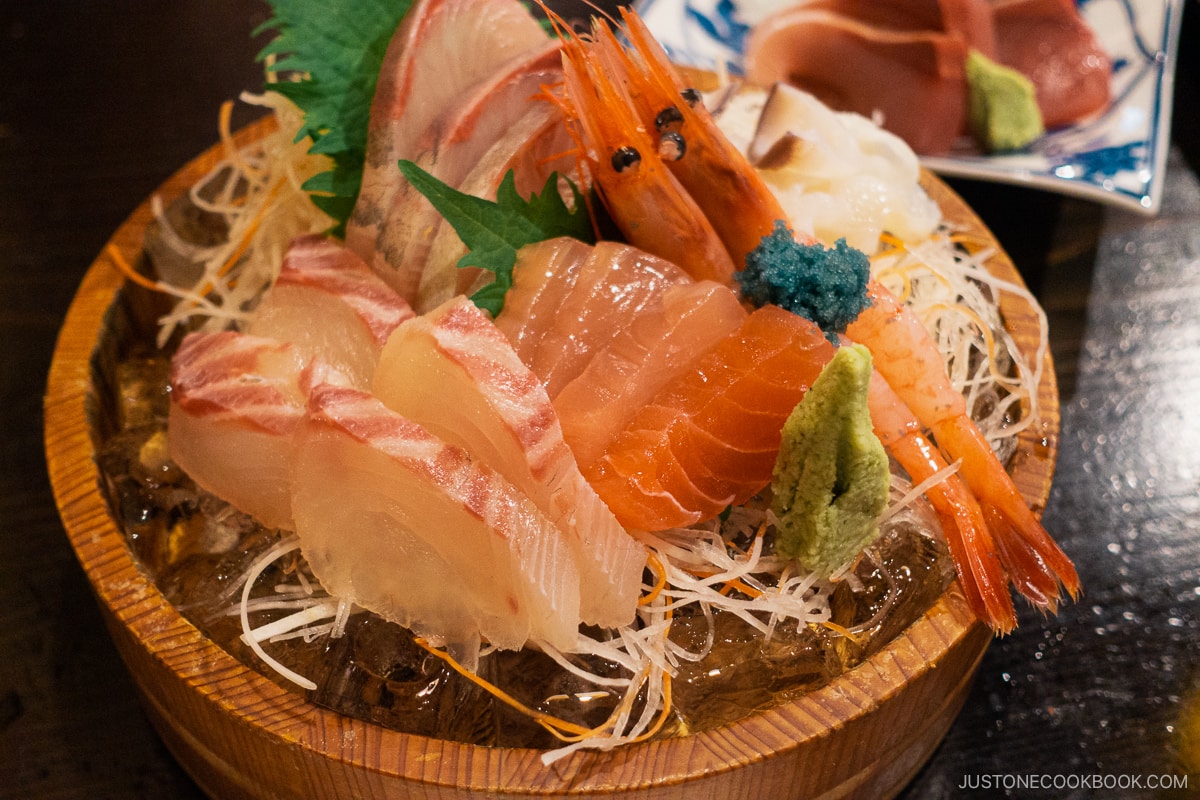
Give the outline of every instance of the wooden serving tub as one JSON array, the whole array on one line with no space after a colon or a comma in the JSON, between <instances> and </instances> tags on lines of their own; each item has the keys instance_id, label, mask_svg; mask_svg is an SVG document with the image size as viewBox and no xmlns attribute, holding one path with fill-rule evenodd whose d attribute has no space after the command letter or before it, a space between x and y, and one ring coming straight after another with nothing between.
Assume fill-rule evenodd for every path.
<instances>
[{"instance_id":1,"label":"wooden serving tub","mask_svg":"<svg viewBox=\"0 0 1200 800\"><path fill-rule=\"evenodd\" d=\"M919 621L863 664L801 699L709 732L631 746L608 753L576 753L547 768L538 751L471 746L394 732L320 708L248 668L207 639L164 598L134 558L106 500L96 462L97 444L113 426L112 373L127 344L151 331L140 289L129 287L104 253L88 270L65 320L52 363L45 402L45 443L51 480L64 526L94 589L109 630L140 691L147 713L171 751L205 791L220 798L485 798L610 796L637 798L884 798L896 795L932 754L960 709L992 634L972 617L955 583ZM1039 392L1039 421L1022 435L1011 469L1018 487L1039 512L1048 495L1057 447L1059 408L1053 366L1046 352ZM1009 329L1026 352L1036 352L1039 324L1033 308L1007 297L1001 304ZM978 237L991 238L979 219L943 184L927 176L926 185L947 216ZM118 229L110 242L132 263L137 263L151 212L148 200ZM158 190L165 204L180 196L221 158L215 147L182 169ZM999 248L988 268L1014 284L1021 278ZM262 122L238 134L243 144L262 134Z\"/></svg>"}]
</instances>

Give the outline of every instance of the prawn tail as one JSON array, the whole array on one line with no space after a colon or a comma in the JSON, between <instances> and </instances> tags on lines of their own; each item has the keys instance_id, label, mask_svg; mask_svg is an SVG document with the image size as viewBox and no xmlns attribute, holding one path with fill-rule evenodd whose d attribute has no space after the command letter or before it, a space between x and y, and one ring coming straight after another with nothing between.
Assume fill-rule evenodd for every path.
<instances>
[{"instance_id":1,"label":"prawn tail","mask_svg":"<svg viewBox=\"0 0 1200 800\"><path fill-rule=\"evenodd\" d=\"M943 532L965 598L973 613L998 634L1007 634L1016 627L1016 615L1009 589L1009 583L982 509L964 482L955 474L949 474L925 490L927 497L942 524ZM921 434L913 432L890 443L889 450L916 484L922 482L949 468L937 449Z\"/></svg>"},{"instance_id":2,"label":"prawn tail","mask_svg":"<svg viewBox=\"0 0 1200 800\"><path fill-rule=\"evenodd\" d=\"M961 460L961 475L979 500L998 545L998 551L1019 592L1037 606L1050 611L1056 610L1064 588L1072 600L1077 599L1080 589L1078 574L1071 560L1051 538L1027 504L979 429L966 417L953 417L934 425L933 433L940 446L954 458Z\"/></svg>"}]
</instances>

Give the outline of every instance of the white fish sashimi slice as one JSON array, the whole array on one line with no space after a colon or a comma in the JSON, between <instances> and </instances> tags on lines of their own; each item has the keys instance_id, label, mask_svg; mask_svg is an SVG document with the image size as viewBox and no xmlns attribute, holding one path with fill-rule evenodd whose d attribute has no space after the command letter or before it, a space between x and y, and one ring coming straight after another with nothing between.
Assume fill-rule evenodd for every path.
<instances>
[{"instance_id":1,"label":"white fish sashimi slice","mask_svg":"<svg viewBox=\"0 0 1200 800\"><path fill-rule=\"evenodd\" d=\"M386 251L378 245L393 195L402 178L396 165L399 159L414 160L434 146L457 99L472 87L502 69L507 62L545 44L548 36L533 16L518 0L418 0L405 16L386 51L371 109L364 174L359 198L347 228L347 244L410 302L415 296L419 273L389 264Z\"/></svg>"},{"instance_id":2,"label":"white fish sashimi slice","mask_svg":"<svg viewBox=\"0 0 1200 800\"><path fill-rule=\"evenodd\" d=\"M292 344L230 331L188 334L175 355L172 366L168 435L171 457L200 486L270 527L292 528L289 458L291 435L304 416L308 359Z\"/></svg>"},{"instance_id":3,"label":"white fish sashimi slice","mask_svg":"<svg viewBox=\"0 0 1200 800\"><path fill-rule=\"evenodd\" d=\"M671 380L693 366L697 359L739 329L747 315L733 290L711 281L673 285L664 291L658 301L635 317L607 346L593 357L585 370L562 389L553 401L563 427L564 437L581 465L593 465L603 457L606 444L622 430L635 411L648 403Z\"/></svg>"},{"instance_id":4,"label":"white fish sashimi slice","mask_svg":"<svg viewBox=\"0 0 1200 800\"><path fill-rule=\"evenodd\" d=\"M408 303L376 276L354 252L334 240L316 235L299 237L291 243L285 254L279 275L256 309L247 330L251 334L293 343L310 358L318 358L345 376L351 385L367 390L383 344L398 326L415 315Z\"/></svg>"},{"instance_id":5,"label":"white fish sashimi slice","mask_svg":"<svg viewBox=\"0 0 1200 800\"><path fill-rule=\"evenodd\" d=\"M560 41L545 39L542 46L509 62L454 100L450 115L440 127L438 136L424 152L413 158L420 167L449 186L458 188L494 144L516 125L532 103L546 104L533 98L544 86L561 80ZM384 273L378 258L375 265L383 274L396 276L387 278L396 286L417 285L438 232L446 223L431 203L405 179L393 161L391 166L395 183L389 190L388 206L380 211L381 219L374 248L386 260L389 272Z\"/></svg>"},{"instance_id":6,"label":"white fish sashimi slice","mask_svg":"<svg viewBox=\"0 0 1200 800\"><path fill-rule=\"evenodd\" d=\"M386 408L376 397L351 388L322 384L313 389L308 414L297 430L293 455L293 511L303 554L326 590L439 642L463 649L481 637L499 648L518 649L531 640L570 650L576 641L579 623L579 578L570 547L560 532L526 497L499 474L407 418Z\"/></svg>"},{"instance_id":7,"label":"white fish sashimi slice","mask_svg":"<svg viewBox=\"0 0 1200 800\"><path fill-rule=\"evenodd\" d=\"M457 188L466 194L494 201L502 181L509 171L513 172L516 192L523 198L542 191L551 173L570 176L575 166L574 157L570 154L574 146L563 122L561 113L549 103L540 101L529 104L524 114L498 138L473 167ZM434 232L420 279L416 307L419 312L428 311L456 294L469 294L493 280L491 273L474 267L458 268L458 261L468 251L453 227L443 222Z\"/></svg>"},{"instance_id":8,"label":"white fish sashimi slice","mask_svg":"<svg viewBox=\"0 0 1200 800\"><path fill-rule=\"evenodd\" d=\"M583 477L563 437L558 419L540 380L524 364L486 314L461 295L400 328L386 344L375 376L374 393L390 408L421 423L438 436L469 451L520 489L565 533L575 552L581 580L580 614L585 622L611 628L631 623L635 615L646 551L626 532Z\"/></svg>"}]
</instances>

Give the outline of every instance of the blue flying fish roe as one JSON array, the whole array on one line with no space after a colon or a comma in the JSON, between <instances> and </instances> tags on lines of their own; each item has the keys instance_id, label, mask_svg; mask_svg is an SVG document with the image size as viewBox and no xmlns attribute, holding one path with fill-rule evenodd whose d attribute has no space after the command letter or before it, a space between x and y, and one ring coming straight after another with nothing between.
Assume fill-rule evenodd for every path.
<instances>
[{"instance_id":1,"label":"blue flying fish roe","mask_svg":"<svg viewBox=\"0 0 1200 800\"><path fill-rule=\"evenodd\" d=\"M759 246L746 257L745 269L737 274L743 296L756 306L774 304L812 321L831 338L845 330L869 304L866 290L870 272L869 260L865 253L849 246L844 239L838 239L831 249L818 244L799 244L783 221L776 221L772 233L763 238Z\"/></svg>"}]
</instances>

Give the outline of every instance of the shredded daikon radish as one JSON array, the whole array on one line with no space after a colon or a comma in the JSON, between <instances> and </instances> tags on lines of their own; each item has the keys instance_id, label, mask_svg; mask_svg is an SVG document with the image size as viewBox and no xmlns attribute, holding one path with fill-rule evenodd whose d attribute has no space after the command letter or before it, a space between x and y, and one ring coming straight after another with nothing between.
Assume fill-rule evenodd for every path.
<instances>
[{"instance_id":1,"label":"shredded daikon radish","mask_svg":"<svg viewBox=\"0 0 1200 800\"><path fill-rule=\"evenodd\" d=\"M269 91L261 95L242 94L241 101L271 109L278 128L248 148L237 148L228 125L228 111L223 111L219 134L225 149L223 159L190 190L190 199L197 207L221 217L228 227L227 241L212 248L189 244L171 225L160 201L153 206L163 232L162 242L199 269L199 278L189 285L177 285L166 279L159 285L179 299L174 309L160 320L158 342L161 347L177 327L197 325L202 329L213 330L239 325L277 275L286 246L295 236L328 230L334 222L318 208L301 186L311 177L330 168L328 157L309 154L310 139L295 140L302 122L302 112L281 94Z\"/></svg>"},{"instance_id":2,"label":"shredded daikon radish","mask_svg":"<svg viewBox=\"0 0 1200 800\"><path fill-rule=\"evenodd\" d=\"M821 626L852 639L877 625L895 598L895 581L879 561L874 561L894 590L871 618L848 629L832 622L829 600L838 581L862 589L850 563L826 580L799 571L795 564L775 557L767 545L776 521L767 502L759 500L692 528L638 535L650 552L649 566L657 579L645 587L634 624L595 637L581 633L570 651L560 651L544 643L532 642L567 672L619 698L612 716L596 729L585 729L521 705L498 687L488 685L445 651L422 639L419 643L500 699L526 712L566 744L541 756L547 765L579 749L606 750L655 735L671 712L671 680L683 663L701 660L713 649L716 613L733 615L769 640L781 627ZM1037 413L1037 393L1048 343L1044 313L1026 289L994 277L985 267L990 251L972 251L950 231L941 228L928 238L904 243L884 236L885 246L873 257L873 274L917 313L943 354L952 383L962 391L982 431L1003 455ZM193 191L193 202L226 218L230 229L229 243L218 248L193 248L176 235L163 238L182 254L203 264L203 276L192 286L174 289L181 302L162 322L161 339L200 316L210 328L237 324L276 275L285 246L294 235L326 229L331 223L299 188L306 178L327 167L323 160L307 155L308 142L293 142L299 123L298 111L277 94L242 98L274 109L280 130L246 152L233 152ZM277 597L251 598L253 583L272 560L293 556L298 545L289 538L254 562L243 579L241 600L232 611L241 617L245 641L268 666L306 689L316 685L269 657L261 645L291 636L342 636L353 604L311 589L302 569ZM922 495L929 486L956 471L953 465L917 487L894 475L890 503L879 521L938 535L938 522ZM1040 342L1027 359L1005 328L996 304L1003 293L1025 299L1041 323ZM689 650L669 638L673 617L686 612L706 620L708 636L696 651ZM292 614L251 628L249 615L289 609ZM583 657L597 658L616 668L601 674L581 665Z\"/></svg>"}]
</instances>

